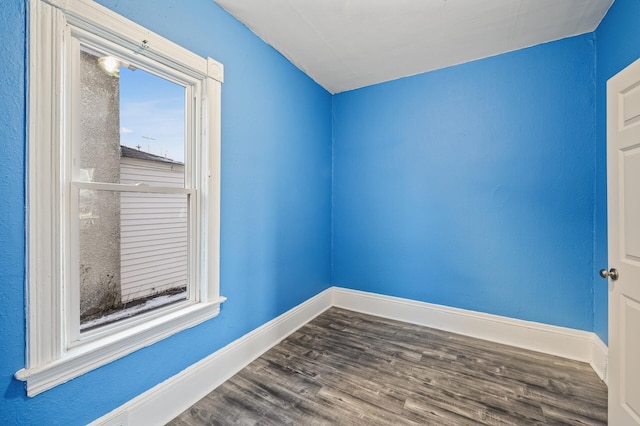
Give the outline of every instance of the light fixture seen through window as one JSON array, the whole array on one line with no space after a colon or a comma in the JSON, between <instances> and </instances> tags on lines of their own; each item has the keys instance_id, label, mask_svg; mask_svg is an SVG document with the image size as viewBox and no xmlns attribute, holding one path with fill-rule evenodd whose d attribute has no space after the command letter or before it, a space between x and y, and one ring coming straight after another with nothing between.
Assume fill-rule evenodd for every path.
<instances>
[{"instance_id":1,"label":"light fixture seen through window","mask_svg":"<svg viewBox=\"0 0 640 426\"><path fill-rule=\"evenodd\" d=\"M120 77L120 67L122 64L120 61L112 56L103 56L98 59L98 63L102 70L107 74L114 77Z\"/></svg>"}]
</instances>

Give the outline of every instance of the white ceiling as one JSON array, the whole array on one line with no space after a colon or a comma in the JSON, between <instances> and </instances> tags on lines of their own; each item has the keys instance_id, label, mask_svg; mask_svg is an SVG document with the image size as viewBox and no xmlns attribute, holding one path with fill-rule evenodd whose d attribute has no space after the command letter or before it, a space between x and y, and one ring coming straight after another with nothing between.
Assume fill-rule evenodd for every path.
<instances>
[{"instance_id":1,"label":"white ceiling","mask_svg":"<svg viewBox=\"0 0 640 426\"><path fill-rule=\"evenodd\" d=\"M594 31L614 0L214 0L332 94L437 69L542 43Z\"/></svg>"}]
</instances>

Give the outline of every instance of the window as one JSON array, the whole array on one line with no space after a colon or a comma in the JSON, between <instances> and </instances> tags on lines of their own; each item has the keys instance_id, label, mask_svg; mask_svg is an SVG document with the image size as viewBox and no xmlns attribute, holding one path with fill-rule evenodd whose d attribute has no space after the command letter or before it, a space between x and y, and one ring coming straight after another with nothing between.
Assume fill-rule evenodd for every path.
<instances>
[{"instance_id":1,"label":"window","mask_svg":"<svg viewBox=\"0 0 640 426\"><path fill-rule=\"evenodd\" d=\"M200 57L88 0L46 1L30 1L30 30L28 172L28 195L27 366L15 375L26 382L29 397L217 315L224 299L219 293L220 94L223 70L221 63Z\"/></svg>"}]
</instances>

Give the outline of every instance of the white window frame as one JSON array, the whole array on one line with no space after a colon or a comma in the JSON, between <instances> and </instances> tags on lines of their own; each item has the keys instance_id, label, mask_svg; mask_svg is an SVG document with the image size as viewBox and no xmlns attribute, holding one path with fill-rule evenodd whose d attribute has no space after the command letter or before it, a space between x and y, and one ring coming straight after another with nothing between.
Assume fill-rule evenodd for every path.
<instances>
[{"instance_id":1,"label":"white window frame","mask_svg":"<svg viewBox=\"0 0 640 426\"><path fill-rule=\"evenodd\" d=\"M220 143L220 105L223 65L210 58L203 58L161 37L90 0L31 0L29 4L28 135L27 207L26 216L28 226L26 298L27 329L26 338L26 366L15 374L16 378L26 382L27 393L30 397L217 315L224 300L219 291ZM132 52L140 63L159 64L177 75L184 76L193 94L192 123L184 124L194 132L194 149L186 153L195 168L193 188L184 189L195 201L196 211L190 222L196 226L190 234L197 246L189 269L196 286L187 292L187 300L101 328L94 332L80 334L77 304L79 290L71 288L68 267L74 248L70 243L71 228L69 163L72 84L70 77L72 70L71 47L78 37L88 39L94 45L103 41L106 48ZM84 184L93 187L106 186L111 184ZM155 191L151 186L142 191Z\"/></svg>"}]
</instances>

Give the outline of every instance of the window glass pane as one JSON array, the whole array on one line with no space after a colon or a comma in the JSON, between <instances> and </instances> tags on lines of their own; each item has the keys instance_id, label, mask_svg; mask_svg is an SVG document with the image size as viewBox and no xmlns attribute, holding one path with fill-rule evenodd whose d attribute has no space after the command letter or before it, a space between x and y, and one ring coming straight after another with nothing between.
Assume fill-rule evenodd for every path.
<instances>
[{"instance_id":1,"label":"window glass pane","mask_svg":"<svg viewBox=\"0 0 640 426\"><path fill-rule=\"evenodd\" d=\"M79 142L76 152L79 160L74 179L81 181L110 183L143 184L157 186L184 187L185 119L185 88L172 82L87 47L82 47L80 54L80 75Z\"/></svg>"},{"instance_id":2,"label":"window glass pane","mask_svg":"<svg viewBox=\"0 0 640 426\"><path fill-rule=\"evenodd\" d=\"M188 195L103 191L80 189L79 194L79 258L81 331L86 330L127 318L185 299L188 280Z\"/></svg>"}]
</instances>

